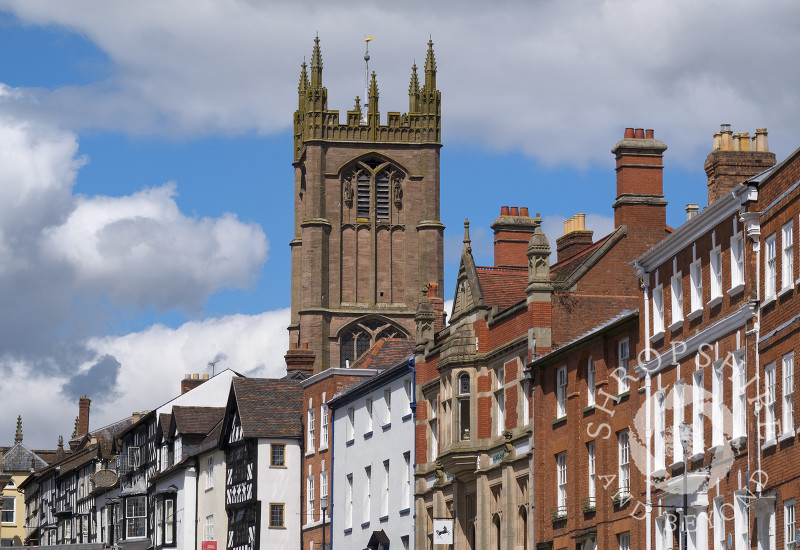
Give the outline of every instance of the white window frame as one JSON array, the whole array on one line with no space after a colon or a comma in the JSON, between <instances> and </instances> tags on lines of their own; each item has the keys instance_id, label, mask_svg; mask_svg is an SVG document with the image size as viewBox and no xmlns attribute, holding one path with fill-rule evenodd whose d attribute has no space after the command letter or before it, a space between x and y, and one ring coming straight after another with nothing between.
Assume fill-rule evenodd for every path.
<instances>
[{"instance_id":1,"label":"white window frame","mask_svg":"<svg viewBox=\"0 0 800 550\"><path fill-rule=\"evenodd\" d=\"M204 528L204 541L214 541L214 518L213 514L206 516L206 522Z\"/></svg>"},{"instance_id":2,"label":"white window frame","mask_svg":"<svg viewBox=\"0 0 800 550\"><path fill-rule=\"evenodd\" d=\"M630 550L631 546L630 545L630 532L624 532L617 535L618 540L619 544L619 550Z\"/></svg>"},{"instance_id":3,"label":"white window frame","mask_svg":"<svg viewBox=\"0 0 800 550\"><path fill-rule=\"evenodd\" d=\"M505 412L504 367L500 367L495 372L495 402L496 436L498 437L502 436L505 429Z\"/></svg>"},{"instance_id":4,"label":"white window frame","mask_svg":"<svg viewBox=\"0 0 800 550\"><path fill-rule=\"evenodd\" d=\"M699 258L690 265L691 297L691 313L702 311L703 307L702 263Z\"/></svg>"},{"instance_id":5,"label":"white window frame","mask_svg":"<svg viewBox=\"0 0 800 550\"><path fill-rule=\"evenodd\" d=\"M147 537L147 499L145 495L137 496L126 497L125 502L125 530L124 534L126 539ZM141 503L140 510L138 505L130 506L137 501Z\"/></svg>"},{"instance_id":6,"label":"white window frame","mask_svg":"<svg viewBox=\"0 0 800 550\"><path fill-rule=\"evenodd\" d=\"M207 457L207 462L206 466L207 470L206 479L206 490L210 490L214 488L214 479L213 475L214 467L214 457L212 456Z\"/></svg>"},{"instance_id":7,"label":"white window frame","mask_svg":"<svg viewBox=\"0 0 800 550\"><path fill-rule=\"evenodd\" d=\"M0 503L0 509L2 509L1 515L11 513L11 520L7 521L3 520L2 522L3 524L12 525L16 523L16 496L4 495ZM6 503L11 503L10 509L6 507Z\"/></svg>"},{"instance_id":8,"label":"white window frame","mask_svg":"<svg viewBox=\"0 0 800 550\"><path fill-rule=\"evenodd\" d=\"M793 434L794 430L794 351L785 354L782 358L782 424L783 434L788 436Z\"/></svg>"},{"instance_id":9,"label":"white window frame","mask_svg":"<svg viewBox=\"0 0 800 550\"><path fill-rule=\"evenodd\" d=\"M662 470L666 469L665 449L666 445L666 395L664 391L658 391L655 396L655 403L656 407L655 416L654 445L654 458L655 462L654 467L656 471Z\"/></svg>"},{"instance_id":10,"label":"white window frame","mask_svg":"<svg viewBox=\"0 0 800 550\"><path fill-rule=\"evenodd\" d=\"M722 445L724 443L723 420L723 372L721 364L715 363L712 367L712 446L715 447Z\"/></svg>"},{"instance_id":11,"label":"white window frame","mask_svg":"<svg viewBox=\"0 0 800 550\"><path fill-rule=\"evenodd\" d=\"M710 300L713 301L718 298L722 298L723 287L722 276L721 253L721 246L718 245L710 251Z\"/></svg>"},{"instance_id":12,"label":"white window frame","mask_svg":"<svg viewBox=\"0 0 800 550\"><path fill-rule=\"evenodd\" d=\"M724 497L716 497L713 501L714 510L713 525L713 550L727 550L725 527Z\"/></svg>"},{"instance_id":13,"label":"white window frame","mask_svg":"<svg viewBox=\"0 0 800 550\"><path fill-rule=\"evenodd\" d=\"M587 406L594 406L596 403L596 369L594 359L590 356L587 362Z\"/></svg>"},{"instance_id":14,"label":"white window frame","mask_svg":"<svg viewBox=\"0 0 800 550\"><path fill-rule=\"evenodd\" d=\"M562 452L556 455L556 463L557 469L556 473L557 485L557 505L559 510L559 514L566 511L567 501L567 469L566 452Z\"/></svg>"},{"instance_id":15,"label":"white window frame","mask_svg":"<svg viewBox=\"0 0 800 550\"><path fill-rule=\"evenodd\" d=\"M404 455L404 462L403 473L401 501L404 508L410 508L411 496L411 481L412 475L411 471L410 452L406 452Z\"/></svg>"},{"instance_id":16,"label":"white window frame","mask_svg":"<svg viewBox=\"0 0 800 550\"><path fill-rule=\"evenodd\" d=\"M346 475L345 511L345 528L347 529L352 528L353 520L353 473Z\"/></svg>"},{"instance_id":17,"label":"white window frame","mask_svg":"<svg viewBox=\"0 0 800 550\"><path fill-rule=\"evenodd\" d=\"M764 438L766 442L775 441L777 429L775 425L777 420L776 411L776 364L774 361L764 366L764 381L765 387L764 394L765 426Z\"/></svg>"},{"instance_id":18,"label":"white window frame","mask_svg":"<svg viewBox=\"0 0 800 550\"><path fill-rule=\"evenodd\" d=\"M664 312L663 289L663 285L660 284L655 287L652 294L653 308L653 335L657 336L664 332Z\"/></svg>"},{"instance_id":19,"label":"white window frame","mask_svg":"<svg viewBox=\"0 0 800 550\"><path fill-rule=\"evenodd\" d=\"M413 395L412 397L413 388L411 379L404 379L404 389L406 397L406 404L405 415L411 414L412 410L411 405L413 401Z\"/></svg>"},{"instance_id":20,"label":"white window frame","mask_svg":"<svg viewBox=\"0 0 800 550\"><path fill-rule=\"evenodd\" d=\"M391 395L392 397L392 392L391 388L385 388L384 391L384 405L386 412L385 424L391 424L391 416L392 402Z\"/></svg>"},{"instance_id":21,"label":"white window frame","mask_svg":"<svg viewBox=\"0 0 800 550\"><path fill-rule=\"evenodd\" d=\"M619 496L626 499L630 494L630 448L629 431L626 429L618 432L618 464Z\"/></svg>"},{"instance_id":22,"label":"white window frame","mask_svg":"<svg viewBox=\"0 0 800 550\"><path fill-rule=\"evenodd\" d=\"M793 267L793 220L791 220L783 225L781 230L782 240L782 267L781 290L786 290L792 287L794 282Z\"/></svg>"},{"instance_id":23,"label":"white window frame","mask_svg":"<svg viewBox=\"0 0 800 550\"><path fill-rule=\"evenodd\" d=\"M307 493L306 495L307 499L306 508L306 523L313 523L315 520L315 482L314 475L312 474L307 477L307 485L306 489Z\"/></svg>"},{"instance_id":24,"label":"white window frame","mask_svg":"<svg viewBox=\"0 0 800 550\"><path fill-rule=\"evenodd\" d=\"M764 280L764 297L767 302L776 296L777 281L776 280L777 275L776 270L776 236L774 233L765 239L765 245L764 260L765 264L764 271L765 275Z\"/></svg>"},{"instance_id":25,"label":"white window frame","mask_svg":"<svg viewBox=\"0 0 800 550\"><path fill-rule=\"evenodd\" d=\"M796 520L796 515L795 498L784 501L783 509L784 529L784 540L785 550L796 550L797 547L796 532L797 525Z\"/></svg>"},{"instance_id":26,"label":"white window frame","mask_svg":"<svg viewBox=\"0 0 800 550\"><path fill-rule=\"evenodd\" d=\"M346 441L351 441L354 439L355 425L354 418L355 414L354 407L350 406L347 410L346 436Z\"/></svg>"},{"instance_id":27,"label":"white window frame","mask_svg":"<svg viewBox=\"0 0 800 550\"><path fill-rule=\"evenodd\" d=\"M315 409L310 407L307 411L307 446L306 453L313 453L315 449L314 441L315 435Z\"/></svg>"},{"instance_id":28,"label":"white window frame","mask_svg":"<svg viewBox=\"0 0 800 550\"><path fill-rule=\"evenodd\" d=\"M362 504L363 504L362 511L362 523L370 522L371 494L371 480L372 469L370 465L364 468L365 473L365 477L363 497Z\"/></svg>"},{"instance_id":29,"label":"white window frame","mask_svg":"<svg viewBox=\"0 0 800 550\"><path fill-rule=\"evenodd\" d=\"M365 434L373 432L373 428L374 424L373 419L374 407L372 398L367 398L365 401L366 421Z\"/></svg>"},{"instance_id":30,"label":"white window frame","mask_svg":"<svg viewBox=\"0 0 800 550\"><path fill-rule=\"evenodd\" d=\"M683 311L682 272L677 272L671 279L671 324L675 325L684 319Z\"/></svg>"},{"instance_id":31,"label":"white window frame","mask_svg":"<svg viewBox=\"0 0 800 550\"><path fill-rule=\"evenodd\" d=\"M382 496L381 507L381 517L386 517L389 513L389 502L390 480L390 462L388 459L383 461L383 467L384 479Z\"/></svg>"},{"instance_id":32,"label":"white window frame","mask_svg":"<svg viewBox=\"0 0 800 550\"><path fill-rule=\"evenodd\" d=\"M529 392L530 384L529 380L523 378L520 382L519 390L520 394L521 409L521 425L528 425L530 421L530 413Z\"/></svg>"},{"instance_id":33,"label":"white window frame","mask_svg":"<svg viewBox=\"0 0 800 550\"><path fill-rule=\"evenodd\" d=\"M732 389L732 399L733 397L732 410L733 419L732 428L732 438L739 438L746 437L746 393L747 379L744 350L741 350L734 353L733 360Z\"/></svg>"},{"instance_id":34,"label":"white window frame","mask_svg":"<svg viewBox=\"0 0 800 550\"><path fill-rule=\"evenodd\" d=\"M321 426L320 441L320 448L327 448L328 444L328 439L329 435L328 424L329 421L328 416L329 413L327 404L323 402L320 406L320 422Z\"/></svg>"},{"instance_id":35,"label":"white window frame","mask_svg":"<svg viewBox=\"0 0 800 550\"><path fill-rule=\"evenodd\" d=\"M628 377L629 369L630 354L629 339L625 338L618 341L617 351L618 365L617 373L618 377L618 395L629 391L630 389Z\"/></svg>"},{"instance_id":36,"label":"white window frame","mask_svg":"<svg viewBox=\"0 0 800 550\"><path fill-rule=\"evenodd\" d=\"M705 401L704 372L698 369L693 375L693 409L692 434L693 438L692 447L692 454L697 455L705 452L704 443L704 405Z\"/></svg>"},{"instance_id":37,"label":"white window frame","mask_svg":"<svg viewBox=\"0 0 800 550\"><path fill-rule=\"evenodd\" d=\"M557 369L556 378L557 392L556 397L557 401L556 418L558 419L566 416L567 377L567 366L562 366Z\"/></svg>"},{"instance_id":38,"label":"white window frame","mask_svg":"<svg viewBox=\"0 0 800 550\"><path fill-rule=\"evenodd\" d=\"M596 500L596 467L595 442L593 441L587 443L587 458L588 480L588 496L590 500L590 505L595 506Z\"/></svg>"},{"instance_id":39,"label":"white window frame","mask_svg":"<svg viewBox=\"0 0 800 550\"><path fill-rule=\"evenodd\" d=\"M731 281L731 289L733 289L744 284L744 241L742 232L737 232L730 240Z\"/></svg>"},{"instance_id":40,"label":"white window frame","mask_svg":"<svg viewBox=\"0 0 800 550\"><path fill-rule=\"evenodd\" d=\"M683 463L683 456L682 445L680 439L680 426L684 419L684 384L679 381L674 384L672 393L673 405L673 463Z\"/></svg>"}]
</instances>

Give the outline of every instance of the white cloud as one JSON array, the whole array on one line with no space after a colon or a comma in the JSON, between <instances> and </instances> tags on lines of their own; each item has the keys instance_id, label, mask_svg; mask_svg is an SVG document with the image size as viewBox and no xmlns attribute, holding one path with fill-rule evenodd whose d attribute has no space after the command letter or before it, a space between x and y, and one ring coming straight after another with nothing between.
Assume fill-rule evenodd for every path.
<instances>
[{"instance_id":1,"label":"white cloud","mask_svg":"<svg viewBox=\"0 0 800 550\"><path fill-rule=\"evenodd\" d=\"M51 2L44 0L0 0L2 5L30 24L63 26L87 37L108 54L114 66L108 81L51 90L17 90L18 101L6 93L5 101L28 114L55 118L72 127L104 127L132 132L195 135L199 133L256 131L268 133L288 129L295 104L300 60L310 57L313 33L320 32L330 107L344 112L363 91L363 32L373 33L371 68L377 70L382 110L405 110L410 64L415 59L422 70L428 34L436 41L439 87L443 90L444 134L449 143L459 140L501 150L518 150L549 164L611 163L607 149L621 137L623 126L648 126L671 147L666 155L680 164L694 166L710 150L711 136L720 122L732 122L736 131L770 127L772 147L782 156L793 147L793 128L785 122L800 118L800 72L783 70L793 64L800 42L794 23L800 15L800 5L790 0L773 1L769 6L738 0L722 5L685 0L640 3L633 0L546 2L503 2L488 9L483 2L441 2L425 6L420 18L421 2L398 6L360 1L322 4L209 0L101 2ZM737 47L736 38L767 28L750 47Z\"/></svg>"}]
</instances>

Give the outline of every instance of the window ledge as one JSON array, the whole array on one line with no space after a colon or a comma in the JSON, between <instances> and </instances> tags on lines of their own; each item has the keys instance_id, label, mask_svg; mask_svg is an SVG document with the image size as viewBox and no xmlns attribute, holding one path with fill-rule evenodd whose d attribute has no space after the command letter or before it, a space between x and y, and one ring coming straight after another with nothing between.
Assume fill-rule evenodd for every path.
<instances>
[{"instance_id":1,"label":"window ledge","mask_svg":"<svg viewBox=\"0 0 800 550\"><path fill-rule=\"evenodd\" d=\"M792 432L788 432L790 433L785 433L779 436L777 440L778 443L780 443L790 439L794 439L794 433Z\"/></svg>"},{"instance_id":2,"label":"window ledge","mask_svg":"<svg viewBox=\"0 0 800 550\"><path fill-rule=\"evenodd\" d=\"M683 318L682 318L675 321L671 324L668 327L669 330L673 332L683 327L684 322Z\"/></svg>"},{"instance_id":3,"label":"window ledge","mask_svg":"<svg viewBox=\"0 0 800 550\"><path fill-rule=\"evenodd\" d=\"M307 457L312 456L315 454L315 450L311 449L313 450L307 450L304 456Z\"/></svg>"},{"instance_id":4,"label":"window ledge","mask_svg":"<svg viewBox=\"0 0 800 550\"><path fill-rule=\"evenodd\" d=\"M671 464L670 465L670 469L675 470L673 469L682 468L680 469L684 468L684 463L682 459Z\"/></svg>"},{"instance_id":5,"label":"window ledge","mask_svg":"<svg viewBox=\"0 0 800 550\"><path fill-rule=\"evenodd\" d=\"M653 342L659 341L659 340L663 339L664 335L665 335L665 331L663 329L658 332L654 334L650 337L650 341Z\"/></svg>"},{"instance_id":6,"label":"window ledge","mask_svg":"<svg viewBox=\"0 0 800 550\"><path fill-rule=\"evenodd\" d=\"M760 307L763 308L775 302L777 296L773 295L767 298L766 298L761 302Z\"/></svg>"},{"instance_id":7,"label":"window ledge","mask_svg":"<svg viewBox=\"0 0 800 550\"><path fill-rule=\"evenodd\" d=\"M712 299L706 304L708 308L713 308L721 304L722 302L722 295L720 295Z\"/></svg>"},{"instance_id":8,"label":"window ledge","mask_svg":"<svg viewBox=\"0 0 800 550\"><path fill-rule=\"evenodd\" d=\"M391 423L386 423L388 424L382 425L382 431L386 431L390 429L391 427Z\"/></svg>"},{"instance_id":9,"label":"window ledge","mask_svg":"<svg viewBox=\"0 0 800 550\"><path fill-rule=\"evenodd\" d=\"M703 308L699 308L687 314L686 318L690 320L693 320L702 316L703 312Z\"/></svg>"},{"instance_id":10,"label":"window ledge","mask_svg":"<svg viewBox=\"0 0 800 550\"><path fill-rule=\"evenodd\" d=\"M379 522L382 523L384 523L388 521L389 519L389 514L382 516L379 518Z\"/></svg>"},{"instance_id":11,"label":"window ledge","mask_svg":"<svg viewBox=\"0 0 800 550\"><path fill-rule=\"evenodd\" d=\"M776 446L777 442L776 438L772 438L764 443L761 447L761 450L764 451L772 448Z\"/></svg>"},{"instance_id":12,"label":"window ledge","mask_svg":"<svg viewBox=\"0 0 800 550\"><path fill-rule=\"evenodd\" d=\"M342 532L346 535L351 534L352 532L352 528L347 528Z\"/></svg>"},{"instance_id":13,"label":"window ledge","mask_svg":"<svg viewBox=\"0 0 800 550\"><path fill-rule=\"evenodd\" d=\"M399 511L399 515L401 516L405 516L410 514L410 508L404 508Z\"/></svg>"},{"instance_id":14,"label":"window ledge","mask_svg":"<svg viewBox=\"0 0 800 550\"><path fill-rule=\"evenodd\" d=\"M593 404L582 408L581 412L583 413L587 413L595 410L596 406L597 405Z\"/></svg>"},{"instance_id":15,"label":"window ledge","mask_svg":"<svg viewBox=\"0 0 800 550\"><path fill-rule=\"evenodd\" d=\"M550 423L553 425L559 424L563 422L566 422L567 418L567 416L565 415L563 416L555 419Z\"/></svg>"},{"instance_id":16,"label":"window ledge","mask_svg":"<svg viewBox=\"0 0 800 550\"><path fill-rule=\"evenodd\" d=\"M364 529L368 528L370 525L370 521L366 521L361 524L361 528Z\"/></svg>"},{"instance_id":17,"label":"window ledge","mask_svg":"<svg viewBox=\"0 0 800 550\"><path fill-rule=\"evenodd\" d=\"M412 417L412 413L409 412L409 413L405 415L402 417L402 421L405 422L411 419Z\"/></svg>"},{"instance_id":18,"label":"window ledge","mask_svg":"<svg viewBox=\"0 0 800 550\"><path fill-rule=\"evenodd\" d=\"M618 403L623 399L630 396L630 390L626 390L626 391L620 393L615 396L615 402Z\"/></svg>"},{"instance_id":19,"label":"window ledge","mask_svg":"<svg viewBox=\"0 0 800 550\"><path fill-rule=\"evenodd\" d=\"M727 291L727 294L732 297L744 291L745 286L744 282L739 284L731 288Z\"/></svg>"},{"instance_id":20,"label":"window ledge","mask_svg":"<svg viewBox=\"0 0 800 550\"><path fill-rule=\"evenodd\" d=\"M719 445L713 445L707 449L707 452L711 453L712 455L717 453L718 450L722 450L723 446L722 444L717 444Z\"/></svg>"},{"instance_id":21,"label":"window ledge","mask_svg":"<svg viewBox=\"0 0 800 550\"><path fill-rule=\"evenodd\" d=\"M318 450L320 452L328 450L328 443L319 446Z\"/></svg>"},{"instance_id":22,"label":"window ledge","mask_svg":"<svg viewBox=\"0 0 800 550\"><path fill-rule=\"evenodd\" d=\"M346 446L352 446L354 443L354 439L350 439L346 441Z\"/></svg>"},{"instance_id":23,"label":"window ledge","mask_svg":"<svg viewBox=\"0 0 800 550\"><path fill-rule=\"evenodd\" d=\"M730 443L734 450L738 450L744 448L747 441L747 436L740 436L730 439Z\"/></svg>"},{"instance_id":24,"label":"window ledge","mask_svg":"<svg viewBox=\"0 0 800 550\"><path fill-rule=\"evenodd\" d=\"M655 471L651 473L652 477L662 479L666 477L667 473L666 469L661 469L655 470Z\"/></svg>"},{"instance_id":25,"label":"window ledge","mask_svg":"<svg viewBox=\"0 0 800 550\"><path fill-rule=\"evenodd\" d=\"M365 433L364 433L363 437L364 439L368 439L372 437L373 435L373 431L371 430Z\"/></svg>"},{"instance_id":26,"label":"window ledge","mask_svg":"<svg viewBox=\"0 0 800 550\"><path fill-rule=\"evenodd\" d=\"M689 461L691 462L695 462L700 460L704 458L706 453L700 452L692 455L688 457Z\"/></svg>"},{"instance_id":27,"label":"window ledge","mask_svg":"<svg viewBox=\"0 0 800 550\"><path fill-rule=\"evenodd\" d=\"M792 290L793 290L793 285L790 285L783 288L778 292L778 296L782 296L784 295Z\"/></svg>"}]
</instances>

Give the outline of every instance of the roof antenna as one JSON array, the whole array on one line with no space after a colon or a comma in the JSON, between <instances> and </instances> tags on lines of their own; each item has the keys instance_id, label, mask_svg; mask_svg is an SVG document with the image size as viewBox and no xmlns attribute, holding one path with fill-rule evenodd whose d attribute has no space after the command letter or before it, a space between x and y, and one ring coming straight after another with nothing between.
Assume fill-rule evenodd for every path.
<instances>
[{"instance_id":1,"label":"roof antenna","mask_svg":"<svg viewBox=\"0 0 800 550\"><path fill-rule=\"evenodd\" d=\"M361 124L366 124L366 115L365 110L368 111L369 107L369 62L370 58L369 51L369 42L374 40L374 36L369 35L365 35L364 39L365 41L365 53L364 57L365 63L365 79L364 98L365 100L362 106L362 113Z\"/></svg>"},{"instance_id":2,"label":"roof antenna","mask_svg":"<svg viewBox=\"0 0 800 550\"><path fill-rule=\"evenodd\" d=\"M221 358L214 361L210 361L208 362L208 366L210 366L212 370L212 379L215 375L215 367L218 362L221 361Z\"/></svg>"}]
</instances>

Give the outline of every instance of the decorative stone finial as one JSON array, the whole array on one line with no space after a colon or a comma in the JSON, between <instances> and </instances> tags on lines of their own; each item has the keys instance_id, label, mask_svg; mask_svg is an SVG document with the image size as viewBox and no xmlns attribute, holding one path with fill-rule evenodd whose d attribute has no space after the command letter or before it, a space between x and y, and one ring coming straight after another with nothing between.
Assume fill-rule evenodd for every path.
<instances>
[{"instance_id":1,"label":"decorative stone finial","mask_svg":"<svg viewBox=\"0 0 800 550\"><path fill-rule=\"evenodd\" d=\"M16 431L15 438L14 443L15 441L15 445L21 443L23 439L22 424L21 415L19 415L17 421Z\"/></svg>"},{"instance_id":2,"label":"decorative stone finial","mask_svg":"<svg viewBox=\"0 0 800 550\"><path fill-rule=\"evenodd\" d=\"M465 218L464 225L464 230L465 230L463 243L464 245L464 253L471 252L471 242L469 232L469 220Z\"/></svg>"}]
</instances>

